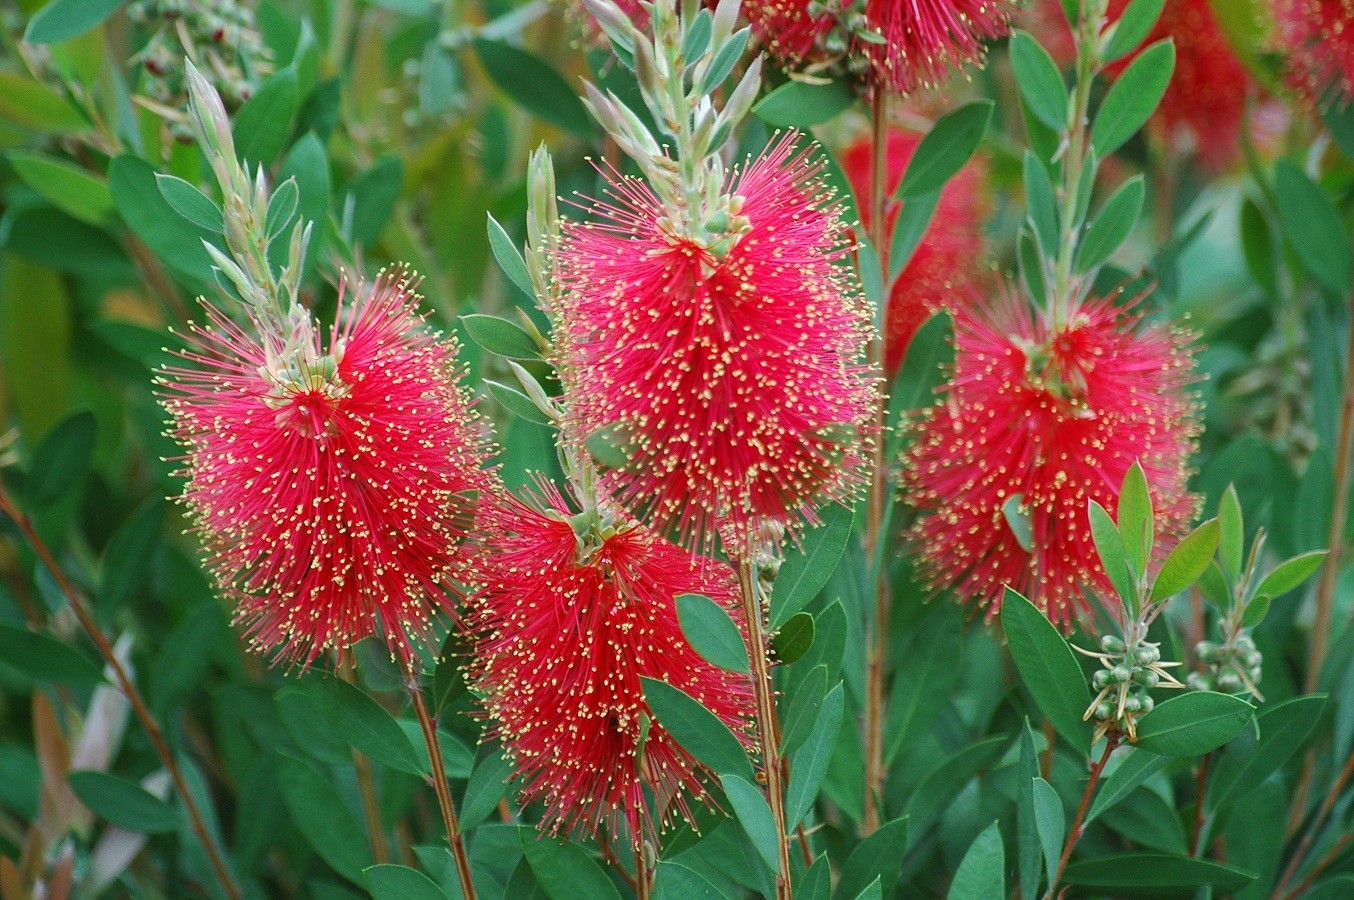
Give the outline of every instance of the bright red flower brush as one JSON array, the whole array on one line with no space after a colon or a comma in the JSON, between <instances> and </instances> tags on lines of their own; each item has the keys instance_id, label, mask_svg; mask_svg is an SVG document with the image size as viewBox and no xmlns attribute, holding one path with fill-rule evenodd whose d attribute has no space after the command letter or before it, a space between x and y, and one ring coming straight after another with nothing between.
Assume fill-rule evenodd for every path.
<instances>
[{"instance_id":1,"label":"bright red flower brush","mask_svg":"<svg viewBox=\"0 0 1354 900\"><path fill-rule=\"evenodd\" d=\"M905 494L921 516L909 534L920 555L920 571L935 589L952 589L960 601L973 601L994 615L1007 585L1040 604L1052 621L1065 627L1088 608L1082 592L1093 589L1108 599L1114 595L1089 533L1088 501L1095 500L1116 515L1119 486L1134 460L1145 470L1161 532L1178 535L1193 517L1198 501L1187 492L1188 464L1199 430L1197 402L1187 388L1192 380L1189 333L1144 321L1139 313L1098 299L1073 310L1065 326L1054 329L1019 298L1005 295L990 306L959 308L955 314L956 358L946 393L918 424L903 467ZM1032 550L1025 549L1007 521L1005 507L1016 496L1032 530Z\"/></svg>"},{"instance_id":2,"label":"bright red flower brush","mask_svg":"<svg viewBox=\"0 0 1354 900\"><path fill-rule=\"evenodd\" d=\"M662 203L645 182L608 175L610 201L593 204L594 222L566 224L552 264L563 292L560 313L572 394L570 433L586 436L605 433L628 455L628 463L607 477L607 490L637 518L677 534L689 546L708 548L718 529L732 552L741 555L763 525L812 520L815 507L826 500L846 501L866 479L875 389L863 361L869 325L865 307L850 289L842 261L844 224L817 176L819 169L788 137L780 141L734 177L728 189L745 229L708 246L674 229Z\"/></svg>"},{"instance_id":3,"label":"bright red flower brush","mask_svg":"<svg viewBox=\"0 0 1354 900\"><path fill-rule=\"evenodd\" d=\"M514 761L524 803L540 799L545 805L543 831L597 833L657 844L656 833L676 816L691 818L690 800L705 800L701 765L654 720L641 747L642 720L649 715L640 677L664 680L696 699L747 742L753 710L750 678L712 666L689 645L680 627L674 599L685 593L699 593L716 601L743 627L738 588L728 565L693 555L637 524L580 537L571 521L574 513L551 487L527 504L511 498L485 514L487 541L466 620L475 641L469 675L491 718L490 731Z\"/></svg>"},{"instance_id":4,"label":"bright red flower brush","mask_svg":"<svg viewBox=\"0 0 1354 900\"><path fill-rule=\"evenodd\" d=\"M1009 17L1017 7L1013 0L772 0L745 0L742 10L771 54L789 66L827 66L844 55L849 69L863 75L871 89L909 93L921 87L933 87L947 80L953 71L984 58L984 41L1006 35Z\"/></svg>"},{"instance_id":5,"label":"bright red flower brush","mask_svg":"<svg viewBox=\"0 0 1354 900\"><path fill-rule=\"evenodd\" d=\"M1347 103L1354 94L1354 0L1272 0L1280 41L1289 54L1292 78L1305 93L1316 99L1326 98L1328 91L1337 91Z\"/></svg>"},{"instance_id":6,"label":"bright red flower brush","mask_svg":"<svg viewBox=\"0 0 1354 900\"><path fill-rule=\"evenodd\" d=\"M984 279L981 264L985 249L982 230L989 207L983 192L984 168L976 159L965 165L943 188L930 225L890 292L885 321L886 341L885 370L890 376L898 370L914 333L935 311L969 305L980 297ZM857 197L864 227L871 228L871 188L873 161L871 142L868 135L844 150L840 161ZM891 198L920 140L920 135L895 129L888 134L885 184ZM890 202L886 211L890 235L899 210L897 204Z\"/></svg>"},{"instance_id":7,"label":"bright red flower brush","mask_svg":"<svg viewBox=\"0 0 1354 900\"><path fill-rule=\"evenodd\" d=\"M187 448L183 502L189 507L220 590L237 604L236 620L244 622L253 648L306 667L327 649L341 653L363 638L379 633L407 664L416 646L430 639L433 618L451 611L448 580L459 577L465 534L473 518L476 492L488 489L487 448L455 360L456 345L421 329L413 286L403 277L381 276L347 305L341 295L337 323L325 349L304 310L290 317L293 334L280 336L278 326L254 323L259 334L250 333L208 304L208 326L194 329L184 366L166 368L160 375L163 402L173 418L171 435Z\"/></svg>"}]
</instances>

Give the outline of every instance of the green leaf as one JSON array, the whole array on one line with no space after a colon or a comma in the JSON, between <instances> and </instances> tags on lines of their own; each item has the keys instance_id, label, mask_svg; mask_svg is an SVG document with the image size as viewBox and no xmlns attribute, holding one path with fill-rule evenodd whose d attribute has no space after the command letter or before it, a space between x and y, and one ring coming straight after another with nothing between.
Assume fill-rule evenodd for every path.
<instances>
[{"instance_id":1,"label":"green leaf","mask_svg":"<svg viewBox=\"0 0 1354 900\"><path fill-rule=\"evenodd\" d=\"M867 887L857 894L854 900L882 900L883 894L882 880L876 877Z\"/></svg>"},{"instance_id":2,"label":"green leaf","mask_svg":"<svg viewBox=\"0 0 1354 900\"><path fill-rule=\"evenodd\" d=\"M1062 737L1081 754L1088 753L1090 742L1090 726L1081 717L1091 702L1086 680L1070 647L1060 633L1030 601L1008 587L1002 605L1000 619L1014 661L1023 681L1041 710Z\"/></svg>"},{"instance_id":3,"label":"green leaf","mask_svg":"<svg viewBox=\"0 0 1354 900\"><path fill-rule=\"evenodd\" d=\"M1139 463L1135 461L1125 474L1118 503L1118 528L1123 541L1125 557L1134 572L1145 573L1147 562L1151 557L1154 527L1152 502L1145 474Z\"/></svg>"},{"instance_id":4,"label":"green leaf","mask_svg":"<svg viewBox=\"0 0 1354 900\"><path fill-rule=\"evenodd\" d=\"M910 197L903 203L894 223L890 244L889 261L890 265L889 282L894 282L906 267L926 234L940 200L941 191Z\"/></svg>"},{"instance_id":5,"label":"green leaf","mask_svg":"<svg viewBox=\"0 0 1354 900\"><path fill-rule=\"evenodd\" d=\"M827 693L827 666L819 664L815 666L794 689L782 715L782 734L781 753L788 754L800 747L809 736L818 720L820 710Z\"/></svg>"},{"instance_id":6,"label":"green leaf","mask_svg":"<svg viewBox=\"0 0 1354 900\"><path fill-rule=\"evenodd\" d=\"M87 476L96 438L96 419L90 411L80 411L71 415L50 431L37 447L25 487L29 501L37 508L53 505L79 487Z\"/></svg>"},{"instance_id":7,"label":"green leaf","mask_svg":"<svg viewBox=\"0 0 1354 900\"><path fill-rule=\"evenodd\" d=\"M156 495L141 503L114 534L106 550L98 595L99 606L106 610L116 609L142 588L148 576L153 555L159 544L165 509L164 502Z\"/></svg>"},{"instance_id":8,"label":"green leaf","mask_svg":"<svg viewBox=\"0 0 1354 900\"><path fill-rule=\"evenodd\" d=\"M1244 550L1243 545L1244 535L1243 516L1235 485L1229 484L1221 499L1218 517L1220 526L1219 559L1229 582L1235 584L1240 576Z\"/></svg>"},{"instance_id":9,"label":"green leaf","mask_svg":"<svg viewBox=\"0 0 1354 900\"><path fill-rule=\"evenodd\" d=\"M1286 238L1304 266L1324 288L1343 298L1349 294L1351 287L1351 261L1350 236L1338 210L1330 197L1301 169L1284 158L1275 163L1275 194L1280 218Z\"/></svg>"},{"instance_id":10,"label":"green leaf","mask_svg":"<svg viewBox=\"0 0 1354 900\"><path fill-rule=\"evenodd\" d=\"M1033 783L1034 813L1035 822L1046 871L1050 877L1057 871L1061 850L1066 834L1065 812L1061 801L1053 787L1042 778L1035 778Z\"/></svg>"},{"instance_id":11,"label":"green leaf","mask_svg":"<svg viewBox=\"0 0 1354 900\"><path fill-rule=\"evenodd\" d=\"M836 893L836 897L856 897L875 881L892 887L897 883L908 843L909 819L905 816L888 822L856 845L847 858Z\"/></svg>"},{"instance_id":12,"label":"green leaf","mask_svg":"<svg viewBox=\"0 0 1354 900\"><path fill-rule=\"evenodd\" d=\"M1044 866L1036 814L1036 793L1035 782L1039 775L1039 765L1032 727L1026 717L1020 738L1019 774L1017 784L1016 807L1018 889L1021 897L1036 897Z\"/></svg>"},{"instance_id":13,"label":"green leaf","mask_svg":"<svg viewBox=\"0 0 1354 900\"><path fill-rule=\"evenodd\" d=\"M1032 153L1026 150L1023 163L1023 182L1025 188L1029 219L1035 235L1046 257L1051 258L1057 254L1060 241L1060 231L1059 214L1052 186L1046 169Z\"/></svg>"},{"instance_id":14,"label":"green leaf","mask_svg":"<svg viewBox=\"0 0 1354 900\"><path fill-rule=\"evenodd\" d=\"M1065 871L1062 883L1087 889L1097 893L1109 893L1117 897L1159 896L1162 889L1182 889L1212 887L1216 895L1230 895L1244 887L1256 877L1252 874L1206 860L1155 853L1129 853L1072 863Z\"/></svg>"},{"instance_id":15,"label":"green leaf","mask_svg":"<svg viewBox=\"0 0 1354 900\"><path fill-rule=\"evenodd\" d=\"M94 685L103 680L102 668L83 653L54 637L20 627L0 624L0 661L35 681L80 685Z\"/></svg>"},{"instance_id":16,"label":"green leaf","mask_svg":"<svg viewBox=\"0 0 1354 900\"><path fill-rule=\"evenodd\" d=\"M1342 874L1330 878L1321 880L1303 893L1304 900L1343 900L1354 895L1354 874Z\"/></svg>"},{"instance_id":17,"label":"green leaf","mask_svg":"<svg viewBox=\"0 0 1354 900\"><path fill-rule=\"evenodd\" d=\"M721 775L721 782L737 819L758 853L773 874L780 872L778 836L772 812L761 790L749 782L735 775Z\"/></svg>"},{"instance_id":18,"label":"green leaf","mask_svg":"<svg viewBox=\"0 0 1354 900\"><path fill-rule=\"evenodd\" d=\"M88 130L91 126L87 119L62 95L18 72L4 71L0 73L0 120L6 119L22 128L54 134L68 134Z\"/></svg>"},{"instance_id":19,"label":"green leaf","mask_svg":"<svg viewBox=\"0 0 1354 900\"><path fill-rule=\"evenodd\" d=\"M1171 762L1168 758L1134 748L1129 748L1126 755L1116 764L1113 760L1086 818L1088 823L1124 799L1153 776L1165 768Z\"/></svg>"},{"instance_id":20,"label":"green leaf","mask_svg":"<svg viewBox=\"0 0 1354 900\"><path fill-rule=\"evenodd\" d=\"M1028 512L1023 508L1024 502L1024 493L1017 493L1010 496L1004 504L1002 508L1004 519L1021 548L1028 553L1032 553L1034 548L1032 525Z\"/></svg>"},{"instance_id":21,"label":"green leaf","mask_svg":"<svg viewBox=\"0 0 1354 900\"><path fill-rule=\"evenodd\" d=\"M57 271L5 253L0 259L4 274L0 279L0 378L4 378L11 414L16 414L19 426L32 445L68 411L75 377L72 349L73 305L64 280ZM67 479L70 473L53 471L52 476L59 480Z\"/></svg>"},{"instance_id":22,"label":"green leaf","mask_svg":"<svg viewBox=\"0 0 1354 900\"><path fill-rule=\"evenodd\" d=\"M753 113L772 127L805 129L829 120L851 107L855 100L855 94L846 80L836 80L821 85L791 80L768 92L753 108Z\"/></svg>"},{"instance_id":23,"label":"green leaf","mask_svg":"<svg viewBox=\"0 0 1354 900\"><path fill-rule=\"evenodd\" d=\"M316 854L340 875L357 885L364 885L363 870L372 864L366 834L332 784L309 764L289 755L281 754L277 760L277 779L284 801L292 820Z\"/></svg>"},{"instance_id":24,"label":"green leaf","mask_svg":"<svg viewBox=\"0 0 1354 900\"><path fill-rule=\"evenodd\" d=\"M1184 855L1188 853L1188 842L1173 802L1169 803L1158 793L1149 789L1135 791L1122 803L1107 811L1103 818L1104 825L1141 848Z\"/></svg>"},{"instance_id":25,"label":"green leaf","mask_svg":"<svg viewBox=\"0 0 1354 900\"><path fill-rule=\"evenodd\" d=\"M1005 863L1004 848L998 823L994 822L971 843L956 872L947 896L952 900L978 900L982 898L1005 899Z\"/></svg>"},{"instance_id":26,"label":"green leaf","mask_svg":"<svg viewBox=\"0 0 1354 900\"><path fill-rule=\"evenodd\" d=\"M1253 746L1239 746L1229 749L1214 770L1207 796L1207 808L1212 811L1224 810L1245 798L1277 771L1302 748L1320 720L1327 699L1326 695L1309 695L1296 697L1268 707L1257 718L1257 727L1260 736Z\"/></svg>"},{"instance_id":27,"label":"green leaf","mask_svg":"<svg viewBox=\"0 0 1354 900\"><path fill-rule=\"evenodd\" d=\"M830 504L820 512L822 523L802 537L802 546L790 548L775 580L771 598L770 627L774 630L780 628L796 613L814 599L834 572L852 534L854 519L854 509L836 504Z\"/></svg>"},{"instance_id":28,"label":"green leaf","mask_svg":"<svg viewBox=\"0 0 1354 900\"><path fill-rule=\"evenodd\" d=\"M1103 53L1103 62L1107 64L1119 59L1135 50L1147 38L1158 19L1165 4L1165 0L1133 0L1125 9L1115 26L1114 34L1107 43Z\"/></svg>"},{"instance_id":29,"label":"green leaf","mask_svg":"<svg viewBox=\"0 0 1354 900\"><path fill-rule=\"evenodd\" d=\"M641 678L645 700L654 719L685 749L701 763L717 774L734 774L748 781L754 780L752 765L741 743L721 720L695 699L681 690L665 682L648 678Z\"/></svg>"},{"instance_id":30,"label":"green leaf","mask_svg":"<svg viewBox=\"0 0 1354 900\"><path fill-rule=\"evenodd\" d=\"M24 34L24 41L35 44L52 44L76 37L98 26L123 5L123 0L53 0L38 11L29 22Z\"/></svg>"},{"instance_id":31,"label":"green leaf","mask_svg":"<svg viewBox=\"0 0 1354 900\"><path fill-rule=\"evenodd\" d=\"M776 633L771 639L772 649L778 662L783 665L791 664L802 658L811 648L815 634L815 620L811 614L801 611L790 618Z\"/></svg>"},{"instance_id":32,"label":"green leaf","mask_svg":"<svg viewBox=\"0 0 1354 900\"><path fill-rule=\"evenodd\" d=\"M1255 201L1248 197L1243 200L1239 221L1241 244L1245 263L1251 275L1270 297L1278 297L1278 262L1272 230L1266 215Z\"/></svg>"},{"instance_id":33,"label":"green leaf","mask_svg":"<svg viewBox=\"0 0 1354 900\"><path fill-rule=\"evenodd\" d=\"M697 594L681 594L676 599L676 607L681 628L689 644L706 660L714 665L727 670L742 673L749 672L749 659L743 636L725 609L708 597Z\"/></svg>"},{"instance_id":34,"label":"green leaf","mask_svg":"<svg viewBox=\"0 0 1354 900\"><path fill-rule=\"evenodd\" d=\"M1087 232L1077 248L1076 259L1076 272L1081 273L1091 270L1106 261L1128 237L1139 218L1145 195L1144 177L1137 174L1120 187L1104 204L1089 226Z\"/></svg>"},{"instance_id":35,"label":"green leaf","mask_svg":"<svg viewBox=\"0 0 1354 900\"><path fill-rule=\"evenodd\" d=\"M1030 297L1041 303L1048 297L1046 274L1043 265L1043 258L1038 252L1037 240L1028 225L1021 225L1017 241L1017 263L1020 276Z\"/></svg>"},{"instance_id":36,"label":"green leaf","mask_svg":"<svg viewBox=\"0 0 1354 900\"><path fill-rule=\"evenodd\" d=\"M375 164L356 179L351 188L352 206L350 239L354 244L367 247L375 243L396 207L403 186L404 164L397 154L385 154Z\"/></svg>"},{"instance_id":37,"label":"green leaf","mask_svg":"<svg viewBox=\"0 0 1354 900\"><path fill-rule=\"evenodd\" d=\"M787 831L792 831L800 822L812 806L821 786L836 746L845 707L843 686L839 683L825 697L815 725L807 740L793 755L790 780L786 793L785 803Z\"/></svg>"},{"instance_id":38,"label":"green leaf","mask_svg":"<svg viewBox=\"0 0 1354 900\"><path fill-rule=\"evenodd\" d=\"M655 873L654 896L657 900L735 900L727 894L698 871L685 865L665 859L659 862Z\"/></svg>"},{"instance_id":39,"label":"green leaf","mask_svg":"<svg viewBox=\"0 0 1354 900\"><path fill-rule=\"evenodd\" d=\"M468 689L462 668L462 662L468 654L468 648L458 629L452 628L448 633L439 652L434 673L433 696L433 712L437 713L466 693Z\"/></svg>"},{"instance_id":40,"label":"green leaf","mask_svg":"<svg viewBox=\"0 0 1354 900\"><path fill-rule=\"evenodd\" d=\"M1009 47L1010 58L1021 93L1032 112L1045 124L1057 131L1065 130L1067 124L1069 101L1068 89L1059 68L1047 51L1028 33L1016 29L1012 34Z\"/></svg>"},{"instance_id":41,"label":"green leaf","mask_svg":"<svg viewBox=\"0 0 1354 900\"><path fill-rule=\"evenodd\" d=\"M338 705L338 725L343 738L351 745L376 761L397 770L417 775L426 774L429 770L422 765L409 739L391 714L366 693L342 679L334 679L332 684Z\"/></svg>"},{"instance_id":42,"label":"green leaf","mask_svg":"<svg viewBox=\"0 0 1354 900\"><path fill-rule=\"evenodd\" d=\"M969 745L942 758L932 770L927 773L907 801L905 809L910 825L909 850L927 835L953 805L956 797L965 786L979 771L995 762L1009 743L1007 735L997 734Z\"/></svg>"},{"instance_id":43,"label":"green leaf","mask_svg":"<svg viewBox=\"0 0 1354 900\"><path fill-rule=\"evenodd\" d=\"M508 411L526 421L541 425L552 425L550 418L542 411L536 405L527 395L513 387L491 380L485 379L484 383L488 386L493 397Z\"/></svg>"},{"instance_id":44,"label":"green leaf","mask_svg":"<svg viewBox=\"0 0 1354 900\"><path fill-rule=\"evenodd\" d=\"M218 234L224 233L224 222L223 213L219 206L196 187L184 180L174 176L156 173L157 186L161 194L172 209L181 216L196 225Z\"/></svg>"},{"instance_id":45,"label":"green leaf","mask_svg":"<svg viewBox=\"0 0 1354 900\"><path fill-rule=\"evenodd\" d=\"M585 107L575 91L553 67L539 57L503 42L478 38L472 43L490 79L515 102L538 118L583 138L590 138L593 133L592 122Z\"/></svg>"},{"instance_id":46,"label":"green leaf","mask_svg":"<svg viewBox=\"0 0 1354 900\"><path fill-rule=\"evenodd\" d=\"M494 809L507 791L507 782L514 772L513 764L500 752L495 751L488 754L475 766L468 781L460 812L462 829L476 828Z\"/></svg>"},{"instance_id":47,"label":"green leaf","mask_svg":"<svg viewBox=\"0 0 1354 900\"><path fill-rule=\"evenodd\" d=\"M942 311L934 314L918 329L909 345L900 370L891 386L888 413L890 451L896 446L898 425L905 412L929 406L934 398L935 389L944 382L948 368L954 360L953 331L953 320L947 312Z\"/></svg>"},{"instance_id":48,"label":"green leaf","mask_svg":"<svg viewBox=\"0 0 1354 900\"><path fill-rule=\"evenodd\" d=\"M492 353L512 359L523 360L540 360L541 352L535 341L524 329L512 322L495 316L482 314L462 315L461 320L471 338L477 344Z\"/></svg>"},{"instance_id":49,"label":"green leaf","mask_svg":"<svg viewBox=\"0 0 1354 900\"><path fill-rule=\"evenodd\" d=\"M499 266L512 284L530 298L535 298L535 290L527 267L521 252L503 227L492 214L488 213L487 231L491 250ZM539 357L539 350L533 358Z\"/></svg>"},{"instance_id":50,"label":"green leaf","mask_svg":"<svg viewBox=\"0 0 1354 900\"><path fill-rule=\"evenodd\" d=\"M447 900L447 894L425 875L415 869L393 864L381 864L366 868L363 872L366 879L366 885L374 900Z\"/></svg>"},{"instance_id":51,"label":"green leaf","mask_svg":"<svg viewBox=\"0 0 1354 900\"><path fill-rule=\"evenodd\" d=\"M292 224L299 206L299 189L296 178L292 177L282 181L274 190L268 204L265 225L265 235L271 240Z\"/></svg>"},{"instance_id":52,"label":"green leaf","mask_svg":"<svg viewBox=\"0 0 1354 900\"><path fill-rule=\"evenodd\" d=\"M955 664L962 654L964 633L962 612L956 603L936 606L913 630L890 690L885 727L885 764L890 764L904 747L926 734L949 703L951 694L961 675L961 667Z\"/></svg>"},{"instance_id":53,"label":"green leaf","mask_svg":"<svg viewBox=\"0 0 1354 900\"><path fill-rule=\"evenodd\" d=\"M260 88L257 94L249 99L234 116L233 131L237 153L243 164L270 166L285 147L298 104L298 84L295 69L287 67L272 75Z\"/></svg>"},{"instance_id":54,"label":"green leaf","mask_svg":"<svg viewBox=\"0 0 1354 900\"><path fill-rule=\"evenodd\" d=\"M170 806L135 783L98 771L77 771L68 776L68 783L82 803L101 819L117 827L143 834L160 834L174 831L179 825L178 816Z\"/></svg>"},{"instance_id":55,"label":"green leaf","mask_svg":"<svg viewBox=\"0 0 1354 900\"><path fill-rule=\"evenodd\" d=\"M1170 38L1151 44L1135 58L1110 88L1096 115L1091 135L1092 145L1100 158L1105 159L1131 138L1145 123L1157 107L1170 81L1175 63L1175 48Z\"/></svg>"},{"instance_id":56,"label":"green leaf","mask_svg":"<svg viewBox=\"0 0 1354 900\"><path fill-rule=\"evenodd\" d=\"M189 222L176 213L160 193L154 169L143 160L129 152L112 159L109 170L109 185L118 213L133 233L161 259L175 270L190 276L202 285L212 283L211 262L202 242L215 237L211 232Z\"/></svg>"},{"instance_id":57,"label":"green leaf","mask_svg":"<svg viewBox=\"0 0 1354 900\"><path fill-rule=\"evenodd\" d=\"M1281 563L1264 577L1255 591L1256 596L1280 597L1299 586L1316 572L1329 554L1325 549L1301 554Z\"/></svg>"},{"instance_id":58,"label":"green leaf","mask_svg":"<svg viewBox=\"0 0 1354 900\"><path fill-rule=\"evenodd\" d=\"M1249 703L1237 697L1214 692L1191 692L1168 699L1138 721L1136 746L1139 750L1171 757L1190 757L1199 756L1223 746L1239 734L1251 720L1254 710Z\"/></svg>"},{"instance_id":59,"label":"green leaf","mask_svg":"<svg viewBox=\"0 0 1354 900\"><path fill-rule=\"evenodd\" d=\"M968 104L940 118L917 147L897 190L897 196L906 199L937 192L960 170L978 148L988 127L994 106L993 101L985 100Z\"/></svg>"},{"instance_id":60,"label":"green leaf","mask_svg":"<svg viewBox=\"0 0 1354 900\"><path fill-rule=\"evenodd\" d=\"M113 198L105 180L66 160L45 154L25 151L9 151L7 158L21 179L59 209L76 219L91 225L100 226L107 223L114 210Z\"/></svg>"},{"instance_id":61,"label":"green leaf","mask_svg":"<svg viewBox=\"0 0 1354 900\"><path fill-rule=\"evenodd\" d=\"M620 900L619 892L593 857L577 843L541 835L529 826L519 827L519 838L523 853L540 886L551 900Z\"/></svg>"},{"instance_id":62,"label":"green leaf","mask_svg":"<svg viewBox=\"0 0 1354 900\"><path fill-rule=\"evenodd\" d=\"M1216 517L1201 524L1182 540L1170 554L1162 565L1151 591L1150 599L1154 602L1175 595L1197 582L1212 561L1220 540L1220 526Z\"/></svg>"}]
</instances>

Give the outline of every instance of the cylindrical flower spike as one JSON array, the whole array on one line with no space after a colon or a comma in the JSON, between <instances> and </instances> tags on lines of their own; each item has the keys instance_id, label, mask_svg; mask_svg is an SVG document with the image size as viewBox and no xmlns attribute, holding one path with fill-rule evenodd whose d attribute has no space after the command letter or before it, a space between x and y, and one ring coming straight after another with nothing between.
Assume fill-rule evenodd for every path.
<instances>
[{"instance_id":1,"label":"cylindrical flower spike","mask_svg":"<svg viewBox=\"0 0 1354 900\"><path fill-rule=\"evenodd\" d=\"M287 334L255 318L249 332L209 305L207 326L194 329L184 359L193 365L168 367L160 372L161 397L174 422L170 434L186 447L183 495L222 593L234 601L254 648L304 668L327 649L342 653L364 637L381 634L396 655L408 664L416 647L435 637L434 618L452 612L450 595L468 551L462 546L474 517L478 493L491 488L486 439L460 379L454 342L422 330L413 286L404 275L382 275L347 304L341 296L337 323L324 347L306 310L294 309Z\"/></svg>"}]
</instances>

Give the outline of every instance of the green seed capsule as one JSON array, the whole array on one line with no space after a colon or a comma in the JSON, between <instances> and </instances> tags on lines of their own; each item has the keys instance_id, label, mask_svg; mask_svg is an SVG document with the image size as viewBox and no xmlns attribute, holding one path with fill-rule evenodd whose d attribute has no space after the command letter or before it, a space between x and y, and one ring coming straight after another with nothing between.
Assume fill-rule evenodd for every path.
<instances>
[{"instance_id":1,"label":"green seed capsule","mask_svg":"<svg viewBox=\"0 0 1354 900\"><path fill-rule=\"evenodd\" d=\"M1116 635L1108 634L1101 637L1100 643L1102 650L1107 653L1114 654L1121 654L1125 652L1126 646L1123 640Z\"/></svg>"}]
</instances>

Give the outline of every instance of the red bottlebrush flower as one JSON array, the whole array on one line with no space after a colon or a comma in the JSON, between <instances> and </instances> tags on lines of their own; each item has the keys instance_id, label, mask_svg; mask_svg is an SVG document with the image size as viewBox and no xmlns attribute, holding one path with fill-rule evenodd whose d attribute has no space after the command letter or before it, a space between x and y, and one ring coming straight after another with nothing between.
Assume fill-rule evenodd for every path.
<instances>
[{"instance_id":1,"label":"red bottlebrush flower","mask_svg":"<svg viewBox=\"0 0 1354 900\"><path fill-rule=\"evenodd\" d=\"M597 21L581 0L573 0L565 12L577 25L590 43L602 47L610 45L608 39ZM641 31L647 31L649 27L649 14L641 5L639 0L611 0Z\"/></svg>"},{"instance_id":2,"label":"red bottlebrush flower","mask_svg":"<svg viewBox=\"0 0 1354 900\"><path fill-rule=\"evenodd\" d=\"M750 678L712 666L687 643L678 619L674 599L684 593L701 593L723 606L742 628L738 586L728 565L698 557L637 525L580 538L569 520L572 513L558 493L548 488L543 502L524 503L511 498L485 515L487 539L466 621L476 642L469 672L492 721L489 734L499 740L515 763L523 800L545 803L544 829L620 835L622 823L636 847L678 814L690 820L690 800L704 800L700 764L654 720L640 752L641 719L649 714L640 677L664 680L695 698L746 741L754 713Z\"/></svg>"},{"instance_id":3,"label":"red bottlebrush flower","mask_svg":"<svg viewBox=\"0 0 1354 900\"><path fill-rule=\"evenodd\" d=\"M307 667L327 648L342 652L361 639L379 633L407 663L416 644L429 639L433 617L451 611L447 588L462 560L461 542L473 516L473 493L489 487L489 475L481 468L488 451L467 392L459 385L454 343L420 331L413 288L405 279L382 276L340 312L326 351L307 316L291 318L297 332L285 338L266 325L251 334L208 305L209 325L194 329L190 349L181 355L195 367L171 367L161 372L162 400L172 417L172 435L187 448L183 496L204 544L208 564L224 594L234 600L254 647Z\"/></svg>"},{"instance_id":4,"label":"red bottlebrush flower","mask_svg":"<svg viewBox=\"0 0 1354 900\"><path fill-rule=\"evenodd\" d=\"M950 589L995 613L1007 584L1043 607L1053 622L1066 626L1087 608L1081 591L1088 589L1114 596L1089 533L1088 501L1095 500L1115 515L1122 477L1136 459L1146 472L1160 526L1168 535L1180 533L1194 514L1198 502L1186 490L1188 460L1198 437L1197 402L1189 391L1191 354L1188 333L1141 321L1140 314L1100 299L1073 311L1066 326L1056 329L1013 296L984 308L962 308L956 312L956 359L947 392L918 425L903 468L905 490L920 516L909 537L919 546L921 572L935 589ZM1032 527L1032 552L1024 549L1005 519L1004 506L1017 494Z\"/></svg>"},{"instance_id":5,"label":"red bottlebrush flower","mask_svg":"<svg viewBox=\"0 0 1354 900\"><path fill-rule=\"evenodd\" d=\"M936 86L948 78L952 70L983 59L983 41L1006 35L1010 16L1017 6L1012 0L852 0L747 0L742 7L754 30L775 57L792 66L827 64L845 54L851 69L863 73L872 89L909 93L920 87ZM825 7L827 11L814 15L815 7Z\"/></svg>"},{"instance_id":6,"label":"red bottlebrush flower","mask_svg":"<svg viewBox=\"0 0 1354 900\"><path fill-rule=\"evenodd\" d=\"M1291 56L1292 78L1303 92L1316 99L1324 98L1330 90L1338 91L1346 101L1354 94L1354 0L1274 0L1273 5L1280 41Z\"/></svg>"},{"instance_id":7,"label":"red bottlebrush flower","mask_svg":"<svg viewBox=\"0 0 1354 900\"><path fill-rule=\"evenodd\" d=\"M898 371L914 333L935 311L973 304L981 295L983 277L980 264L985 248L981 230L989 209L983 191L984 166L976 160L966 165L943 189L929 227L890 292L884 327L886 335L885 370L890 375ZM841 164L857 196L865 228L871 227L873 152L868 136L850 146L841 156ZM921 138L914 133L895 130L888 134L885 185L891 199ZM889 200L886 212L890 235L899 210L897 204Z\"/></svg>"},{"instance_id":8,"label":"red bottlebrush flower","mask_svg":"<svg viewBox=\"0 0 1354 900\"><path fill-rule=\"evenodd\" d=\"M756 528L769 523L788 525L813 516L813 506L825 498L844 501L865 481L876 392L862 359L868 336L868 313L850 289L842 260L844 226L835 205L824 205L818 169L787 137L735 176L730 192L742 199L737 214L751 224L740 236L712 249L675 232L659 199L644 182L610 176L611 203L594 204L595 223L567 223L552 265L564 295L560 308L571 390L572 433L587 436L606 430L620 442L630 464L609 474L606 489L636 517L706 548L720 529L732 552L746 551Z\"/></svg>"}]
</instances>

